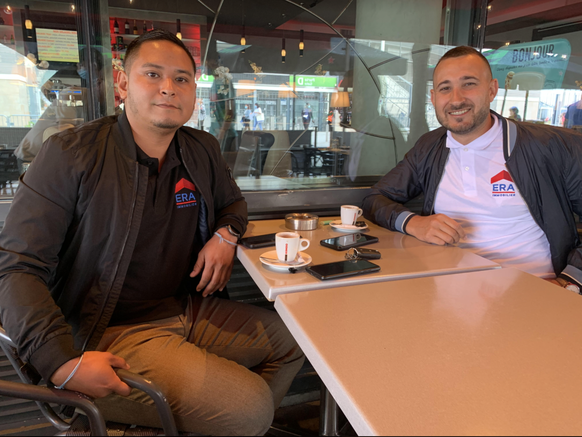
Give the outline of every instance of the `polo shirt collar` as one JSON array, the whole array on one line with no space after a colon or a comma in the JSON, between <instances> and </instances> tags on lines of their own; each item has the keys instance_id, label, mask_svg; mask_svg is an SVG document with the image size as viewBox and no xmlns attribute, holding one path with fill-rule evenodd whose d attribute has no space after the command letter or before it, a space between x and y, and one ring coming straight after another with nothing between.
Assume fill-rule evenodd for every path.
<instances>
[{"instance_id":1,"label":"polo shirt collar","mask_svg":"<svg viewBox=\"0 0 582 437\"><path fill-rule=\"evenodd\" d=\"M167 150L164 164L162 168L162 172L168 171L180 165L182 160L178 157L177 148L179 147L178 142L177 135L175 135ZM136 149L137 160L139 164L148 167L149 171L149 176L158 175L159 159L150 157L136 144Z\"/></svg>"},{"instance_id":2,"label":"polo shirt collar","mask_svg":"<svg viewBox=\"0 0 582 437\"><path fill-rule=\"evenodd\" d=\"M446 146L450 149L454 149L467 148L471 150L484 150L492 144L499 136L501 132L502 128L500 120L495 116L491 113L491 117L493 121L492 127L485 133L481 136L470 143L466 145L461 144L461 143L454 139L451 132L447 130L447 141Z\"/></svg>"}]
</instances>

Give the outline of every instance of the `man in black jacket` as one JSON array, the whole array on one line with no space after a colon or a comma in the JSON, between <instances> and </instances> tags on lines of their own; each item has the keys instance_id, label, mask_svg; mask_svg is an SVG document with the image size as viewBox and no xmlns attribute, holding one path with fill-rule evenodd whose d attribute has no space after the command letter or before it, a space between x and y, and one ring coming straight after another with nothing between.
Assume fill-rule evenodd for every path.
<instances>
[{"instance_id":1,"label":"man in black jacket","mask_svg":"<svg viewBox=\"0 0 582 437\"><path fill-rule=\"evenodd\" d=\"M471 47L458 47L445 54L435 68L431 96L438 120L444 126L422 136L401 162L378 183L364 200L364 213L367 218L389 229L406 233L426 242L442 245L457 244L504 266L521 269L579 293L582 285L582 252L573 213L582 215L582 136L564 129L509 121L488 109L497 94L498 84L492 76L487 59ZM424 203L421 215L414 214L402 204L424 193Z\"/></svg>"},{"instance_id":2,"label":"man in black jacket","mask_svg":"<svg viewBox=\"0 0 582 437\"><path fill-rule=\"evenodd\" d=\"M207 133L182 127L194 111L196 70L193 58L181 41L167 31L154 30L131 42L126 54L125 73L120 74L119 89L126 111L118 117L106 117L50 137L22 180L0 237L0 321L17 344L21 356L57 387L75 390L101 399L108 420L151 426L158 425L154 406L143 394L132 392L116 375L113 368L129 368L159 383L168 399L181 430L207 434L264 434L277 408L303 361L303 355L276 313L222 299L206 297L225 287L231 273L237 240L246 231L247 206L222 157L216 140Z\"/></svg>"}]
</instances>

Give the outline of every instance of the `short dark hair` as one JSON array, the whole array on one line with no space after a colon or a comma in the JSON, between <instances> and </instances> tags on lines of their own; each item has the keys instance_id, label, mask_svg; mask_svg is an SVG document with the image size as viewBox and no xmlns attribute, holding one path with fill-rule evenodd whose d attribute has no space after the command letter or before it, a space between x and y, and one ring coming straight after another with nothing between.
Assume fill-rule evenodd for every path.
<instances>
[{"instance_id":1,"label":"short dark hair","mask_svg":"<svg viewBox=\"0 0 582 437\"><path fill-rule=\"evenodd\" d=\"M492 77L493 77L491 67L488 60L483 54L472 47L468 46L460 46L452 49L447 52L443 56L439 61L433 71L433 75L436 70L442 61L448 59L466 56L471 55L475 55L482 59L486 65Z\"/></svg>"},{"instance_id":2,"label":"short dark hair","mask_svg":"<svg viewBox=\"0 0 582 437\"><path fill-rule=\"evenodd\" d=\"M153 41L168 41L175 44L183 49L188 55L192 63L195 75L196 73L196 66L194 58L182 41L177 36L170 32L163 29L154 29L143 34L131 42L127 48L124 63L124 68L127 73L133 60L137 55L142 44Z\"/></svg>"}]
</instances>

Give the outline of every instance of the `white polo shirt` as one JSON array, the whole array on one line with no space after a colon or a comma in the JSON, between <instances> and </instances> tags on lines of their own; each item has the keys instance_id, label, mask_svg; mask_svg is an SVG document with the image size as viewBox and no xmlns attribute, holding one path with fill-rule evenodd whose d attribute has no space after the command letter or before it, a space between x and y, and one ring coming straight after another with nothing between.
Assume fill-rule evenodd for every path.
<instances>
[{"instance_id":1,"label":"white polo shirt","mask_svg":"<svg viewBox=\"0 0 582 437\"><path fill-rule=\"evenodd\" d=\"M450 151L444 174L437 191L435 203L435 212L449 216L461 224L467 236L461 240L459 247L466 248L483 257L498 263L504 267L512 267L543 278L554 278L555 274L553 270L549 245L546 235L533 219L528 208L506 168L503 150L503 133L501 123L497 117L492 117L495 123L490 130L466 146L456 141L448 131L447 145Z\"/></svg>"}]
</instances>

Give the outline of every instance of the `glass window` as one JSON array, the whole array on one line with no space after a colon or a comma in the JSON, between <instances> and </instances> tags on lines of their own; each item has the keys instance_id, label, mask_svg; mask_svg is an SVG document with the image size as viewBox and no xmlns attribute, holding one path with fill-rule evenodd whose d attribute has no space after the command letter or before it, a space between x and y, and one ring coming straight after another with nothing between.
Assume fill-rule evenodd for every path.
<instances>
[{"instance_id":1,"label":"glass window","mask_svg":"<svg viewBox=\"0 0 582 437\"><path fill-rule=\"evenodd\" d=\"M85 44L86 39L74 3L44 1L34 3L30 6L18 3L3 4L0 9L0 197L12 197L18 184L18 177L32 161L47 138L56 133L78 125L95 117L106 115L106 95L103 85L103 76L108 54L90 44Z\"/></svg>"},{"instance_id":2,"label":"glass window","mask_svg":"<svg viewBox=\"0 0 582 437\"><path fill-rule=\"evenodd\" d=\"M423 133L440 126L430 101L432 71L441 56L452 46L471 45L483 49L501 86L491 109L523 121L580 129L582 70L582 0L571 0L566 7L551 0L502 2L457 0L316 0L304 3L287 0L223 0L211 2L140 2L125 0L77 2L90 10L74 11L76 3L56 1L35 2L28 7L20 1L0 9L0 159L0 195L10 197L17 185L17 176L36 155L44 139L56 132L103 115L119 114L124 108L115 87L128 44L148 29L163 28L178 33L197 63L197 104L187 126L205 130L217 138L224 157L250 202L263 202L261 208L286 209L323 202L336 206L348 198L361 199L363 192L397 164ZM283 190L288 197L269 197L267 202L252 195Z\"/></svg>"},{"instance_id":3,"label":"glass window","mask_svg":"<svg viewBox=\"0 0 582 437\"><path fill-rule=\"evenodd\" d=\"M485 55L489 58L494 74L500 84L500 90L492 108L508 117L523 121L564 127L582 130L582 25L579 20L582 15L582 1L577 1L564 5L549 1L532 2L516 1L511 3L503 2L492 3L488 16L485 44Z\"/></svg>"}]
</instances>

